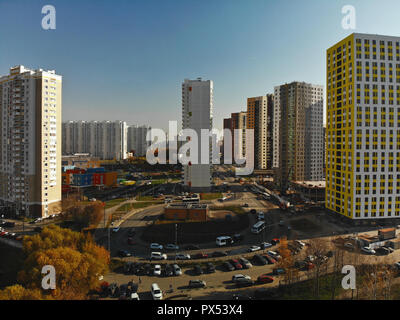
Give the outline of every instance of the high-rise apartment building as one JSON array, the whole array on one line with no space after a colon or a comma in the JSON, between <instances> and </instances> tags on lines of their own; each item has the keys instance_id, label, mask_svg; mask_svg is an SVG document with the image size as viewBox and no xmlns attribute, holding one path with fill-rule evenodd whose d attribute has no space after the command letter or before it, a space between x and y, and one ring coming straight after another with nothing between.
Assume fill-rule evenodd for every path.
<instances>
[{"instance_id":1,"label":"high-rise apartment building","mask_svg":"<svg viewBox=\"0 0 400 320\"><path fill-rule=\"evenodd\" d=\"M230 131L232 140L231 146L232 154L232 163L234 163L234 156L236 151L240 159L241 158L245 158L246 154L246 132L247 112L243 111L242 112L232 113L230 118L224 119L224 129L228 129ZM235 141L235 130L238 130L238 137L237 141Z\"/></svg>"},{"instance_id":2,"label":"high-rise apartment building","mask_svg":"<svg viewBox=\"0 0 400 320\"><path fill-rule=\"evenodd\" d=\"M396 37L353 33L327 50L327 75L326 182L326 208L353 220L368 219L398 218L400 214L400 74L400 38Z\"/></svg>"},{"instance_id":3,"label":"high-rise apartment building","mask_svg":"<svg viewBox=\"0 0 400 320\"><path fill-rule=\"evenodd\" d=\"M128 127L128 141L127 139L128 147L128 152L134 151L135 156L146 156L146 152L148 147L150 146L150 142L146 142L146 137L149 130L151 130L151 127L147 126L141 126L133 125Z\"/></svg>"},{"instance_id":4,"label":"high-rise apartment building","mask_svg":"<svg viewBox=\"0 0 400 320\"><path fill-rule=\"evenodd\" d=\"M213 82L209 80L203 81L200 77L195 80L191 80L185 79L182 85L182 129L193 129L197 134L199 139L198 144L198 164L194 164L190 163L183 166L184 170L184 185L194 190L206 190L210 189L212 180L211 172L212 154L212 146L210 138L209 160L209 164L201 164L201 153L200 149L201 143L201 129L211 130L213 125Z\"/></svg>"},{"instance_id":5,"label":"high-rise apartment building","mask_svg":"<svg viewBox=\"0 0 400 320\"><path fill-rule=\"evenodd\" d=\"M256 169L270 170L272 169L273 161L273 139L274 99L272 94L269 94L265 96L247 98L247 112L246 129L254 129L254 164Z\"/></svg>"},{"instance_id":6,"label":"high-rise apartment building","mask_svg":"<svg viewBox=\"0 0 400 320\"><path fill-rule=\"evenodd\" d=\"M106 160L110 160L115 159L119 160L127 158L127 124L123 121L69 121L62 124L63 138L63 148L62 146L63 154L88 153L93 156Z\"/></svg>"},{"instance_id":7,"label":"high-rise apartment building","mask_svg":"<svg viewBox=\"0 0 400 320\"><path fill-rule=\"evenodd\" d=\"M275 159L275 163L279 163L276 178L277 183L284 189L288 186L288 181L318 181L323 179L323 86L310 84L302 82L292 82L292 83L274 87L275 104L275 114L280 120L274 122L274 144L278 149L274 151Z\"/></svg>"},{"instance_id":8,"label":"high-rise apartment building","mask_svg":"<svg viewBox=\"0 0 400 320\"><path fill-rule=\"evenodd\" d=\"M46 71L41 69L35 70L28 69L23 66L17 66L10 69L10 74L0 77L0 199L3 205L15 211L17 215L43 217L61 212L61 155L62 77L53 70Z\"/></svg>"}]
</instances>

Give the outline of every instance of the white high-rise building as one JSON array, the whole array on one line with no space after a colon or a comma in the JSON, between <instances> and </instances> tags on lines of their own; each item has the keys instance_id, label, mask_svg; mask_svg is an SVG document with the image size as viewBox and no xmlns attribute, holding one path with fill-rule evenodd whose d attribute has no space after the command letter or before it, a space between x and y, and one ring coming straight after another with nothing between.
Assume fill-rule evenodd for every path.
<instances>
[{"instance_id":1,"label":"white high-rise building","mask_svg":"<svg viewBox=\"0 0 400 320\"><path fill-rule=\"evenodd\" d=\"M128 152L134 151L134 155L137 156L146 156L146 152L148 147L150 143L146 141L147 132L152 129L151 128L151 127L143 125L144 126L133 125L128 127L128 136L127 140L128 146Z\"/></svg>"},{"instance_id":2,"label":"white high-rise building","mask_svg":"<svg viewBox=\"0 0 400 320\"><path fill-rule=\"evenodd\" d=\"M198 164L189 164L184 166L184 185L194 191L199 190L210 190L212 178L211 174L212 150L212 145L210 142L209 157L209 164L201 164L201 155L200 148L201 144L200 140L201 134L201 129L212 130L213 108L213 82L209 80L203 82L200 77L196 80L191 80L185 79L182 85L182 129L190 128L196 131L199 138L198 147L199 145L198 160Z\"/></svg>"},{"instance_id":3,"label":"white high-rise building","mask_svg":"<svg viewBox=\"0 0 400 320\"><path fill-rule=\"evenodd\" d=\"M119 160L127 158L127 124L123 121L71 121L63 123L63 154L88 153L95 157L98 157L105 160L115 159Z\"/></svg>"},{"instance_id":4,"label":"white high-rise building","mask_svg":"<svg viewBox=\"0 0 400 320\"><path fill-rule=\"evenodd\" d=\"M17 66L10 69L10 75L0 76L0 200L3 205L12 209L17 215L22 214L29 216L43 217L61 212L61 157L62 77L55 74L55 70L45 71L41 69L35 70L28 69L23 66Z\"/></svg>"}]
</instances>

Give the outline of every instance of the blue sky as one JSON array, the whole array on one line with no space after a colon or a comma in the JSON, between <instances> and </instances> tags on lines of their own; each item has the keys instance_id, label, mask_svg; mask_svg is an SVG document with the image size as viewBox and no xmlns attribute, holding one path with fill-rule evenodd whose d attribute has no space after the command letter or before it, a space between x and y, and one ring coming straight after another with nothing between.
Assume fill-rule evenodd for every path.
<instances>
[{"instance_id":1,"label":"blue sky","mask_svg":"<svg viewBox=\"0 0 400 320\"><path fill-rule=\"evenodd\" d=\"M63 120L124 120L131 124L148 124L154 127L167 128L168 120L181 120L181 83L184 78L201 78L214 80L214 123L216 128L222 128L222 119L237 111L245 110L246 98L272 93L275 85L293 81L303 81L325 85L325 49L354 31L341 29L342 6L350 4L356 8L357 26L355 32L400 36L400 1L396 0L212 0L79 0L0 0L0 75L6 74L11 66L21 64L31 68L54 69L63 76ZM57 30L44 31L41 27L41 8L48 3L56 7Z\"/></svg>"}]
</instances>

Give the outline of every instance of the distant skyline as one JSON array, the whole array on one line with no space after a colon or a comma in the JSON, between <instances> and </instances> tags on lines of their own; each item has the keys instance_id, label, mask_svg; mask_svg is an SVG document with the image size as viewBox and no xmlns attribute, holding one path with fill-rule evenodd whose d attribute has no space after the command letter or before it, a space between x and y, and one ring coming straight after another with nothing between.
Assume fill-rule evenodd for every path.
<instances>
[{"instance_id":1,"label":"distant skyline","mask_svg":"<svg viewBox=\"0 0 400 320\"><path fill-rule=\"evenodd\" d=\"M216 0L191 1L185 0L144 1L124 0L115 1L93 0L80 1L68 0L37 1L21 0L0 0L0 75L8 74L10 67L21 64L29 68L55 69L57 74L63 75L63 121L74 120L123 120L130 124L148 125L159 128L168 129L168 120L181 120L181 85L185 78L192 79L200 77L214 81L214 127L222 129L222 121L232 113L246 110L246 98L273 93L274 86L295 81L302 81L325 86L325 55L328 48L353 32L400 36L400 23L398 16L400 1L396 0L343 0L332 1L328 0L252 0L248 1ZM41 8L48 4L54 5L57 11L57 30L44 31L41 27ZM341 8L345 5L353 5L356 9L357 26L355 30L344 30L341 26L342 15Z\"/></svg>"}]
</instances>

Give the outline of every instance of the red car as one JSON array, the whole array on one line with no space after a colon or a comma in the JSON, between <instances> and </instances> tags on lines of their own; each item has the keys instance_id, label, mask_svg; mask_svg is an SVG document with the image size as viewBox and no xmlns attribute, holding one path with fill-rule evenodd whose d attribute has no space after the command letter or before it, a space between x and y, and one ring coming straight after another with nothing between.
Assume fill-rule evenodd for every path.
<instances>
[{"instance_id":1,"label":"red car","mask_svg":"<svg viewBox=\"0 0 400 320\"><path fill-rule=\"evenodd\" d=\"M271 244L274 245L278 244L279 242L280 244L280 240L277 238L275 238L271 240Z\"/></svg>"},{"instance_id":2,"label":"red car","mask_svg":"<svg viewBox=\"0 0 400 320\"><path fill-rule=\"evenodd\" d=\"M274 278L270 276L267 275L267 274L263 274L261 275L257 278L257 282L262 284L267 283L272 283L274 280Z\"/></svg>"},{"instance_id":3,"label":"red car","mask_svg":"<svg viewBox=\"0 0 400 320\"><path fill-rule=\"evenodd\" d=\"M307 271L312 269L316 266L312 263L310 262L306 262L308 263L305 265L305 270L307 270Z\"/></svg>"},{"instance_id":4,"label":"red car","mask_svg":"<svg viewBox=\"0 0 400 320\"><path fill-rule=\"evenodd\" d=\"M235 268L236 270L240 270L244 268L243 267L239 262L237 259L233 259L232 258L231 263Z\"/></svg>"},{"instance_id":5,"label":"red car","mask_svg":"<svg viewBox=\"0 0 400 320\"><path fill-rule=\"evenodd\" d=\"M263 255L263 257L267 260L269 264L275 264L276 262L276 260L270 256L268 255Z\"/></svg>"},{"instance_id":6,"label":"red car","mask_svg":"<svg viewBox=\"0 0 400 320\"><path fill-rule=\"evenodd\" d=\"M199 253L195 255L192 257L195 259L203 259L208 258L208 254L203 253Z\"/></svg>"}]
</instances>

